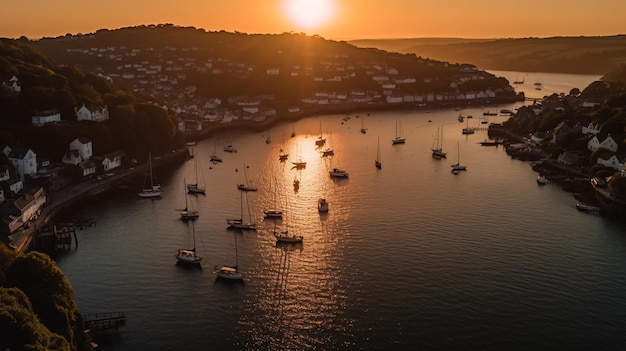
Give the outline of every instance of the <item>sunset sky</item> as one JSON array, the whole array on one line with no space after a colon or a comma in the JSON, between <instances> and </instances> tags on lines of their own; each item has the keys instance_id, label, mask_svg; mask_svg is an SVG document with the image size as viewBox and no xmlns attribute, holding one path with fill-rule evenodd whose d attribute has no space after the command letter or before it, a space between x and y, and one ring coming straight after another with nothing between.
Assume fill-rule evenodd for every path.
<instances>
[{"instance_id":1,"label":"sunset sky","mask_svg":"<svg viewBox=\"0 0 626 351\"><path fill-rule=\"evenodd\" d=\"M16 38L23 36L32 39L82 33L92 33L99 29L113 29L138 25L171 23L180 26L191 26L209 31L225 30L230 32L265 33L301 32L319 35L327 39L343 40L375 38L451 37L480 38L574 36L600 36L626 33L626 0L589 1L585 0L528 0L524 1L490 0L437 0L433 1L407 0L227 0L110 0L106 1L50 0L4 1L0 8L0 37Z\"/></svg>"}]
</instances>

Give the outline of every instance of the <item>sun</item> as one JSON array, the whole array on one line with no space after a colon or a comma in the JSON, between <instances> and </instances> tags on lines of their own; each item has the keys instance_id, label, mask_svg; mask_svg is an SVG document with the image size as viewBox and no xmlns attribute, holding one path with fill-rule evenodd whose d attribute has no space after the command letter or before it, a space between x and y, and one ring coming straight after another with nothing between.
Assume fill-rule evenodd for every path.
<instances>
[{"instance_id":1,"label":"sun","mask_svg":"<svg viewBox=\"0 0 626 351\"><path fill-rule=\"evenodd\" d=\"M294 24L303 29L308 30L319 28L329 22L333 17L335 10L335 5L333 0L285 0L283 8L288 19Z\"/></svg>"}]
</instances>

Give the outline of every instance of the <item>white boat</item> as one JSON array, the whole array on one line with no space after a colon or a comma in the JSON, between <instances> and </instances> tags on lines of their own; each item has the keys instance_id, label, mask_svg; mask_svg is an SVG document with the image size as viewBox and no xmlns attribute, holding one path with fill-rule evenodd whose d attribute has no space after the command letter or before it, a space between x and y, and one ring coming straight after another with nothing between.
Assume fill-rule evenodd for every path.
<instances>
[{"instance_id":1,"label":"white boat","mask_svg":"<svg viewBox=\"0 0 626 351\"><path fill-rule=\"evenodd\" d=\"M381 159L380 154L380 145L379 138L378 136L377 152L377 156L375 161L375 165L377 169L381 169L382 167Z\"/></svg>"},{"instance_id":2,"label":"white boat","mask_svg":"<svg viewBox=\"0 0 626 351\"><path fill-rule=\"evenodd\" d=\"M542 83L540 82L535 82L534 85L536 90L542 90Z\"/></svg>"},{"instance_id":3,"label":"white boat","mask_svg":"<svg viewBox=\"0 0 626 351\"><path fill-rule=\"evenodd\" d=\"M206 188L204 184L204 179L202 169L199 165L199 162L197 157L195 160L195 174L194 183L191 183L186 185L188 193L197 194L205 194L206 190Z\"/></svg>"},{"instance_id":4,"label":"white boat","mask_svg":"<svg viewBox=\"0 0 626 351\"><path fill-rule=\"evenodd\" d=\"M544 185L548 183L548 182L547 178L543 175L539 175L536 180L539 185Z\"/></svg>"},{"instance_id":5,"label":"white boat","mask_svg":"<svg viewBox=\"0 0 626 351\"><path fill-rule=\"evenodd\" d=\"M406 140L406 138L402 137L402 133L401 122L397 121L396 122L396 135L392 142L393 145L400 144L404 144Z\"/></svg>"},{"instance_id":6,"label":"white boat","mask_svg":"<svg viewBox=\"0 0 626 351\"><path fill-rule=\"evenodd\" d=\"M216 279L220 279L228 281L232 281L243 282L243 275L238 269L238 252L237 237L237 233L235 233L235 266L226 266L228 265L221 266L218 270L217 266L214 272Z\"/></svg>"},{"instance_id":7,"label":"white boat","mask_svg":"<svg viewBox=\"0 0 626 351\"><path fill-rule=\"evenodd\" d=\"M464 120L464 116L460 114L459 113L458 120L459 122L463 122Z\"/></svg>"},{"instance_id":8,"label":"white boat","mask_svg":"<svg viewBox=\"0 0 626 351\"><path fill-rule=\"evenodd\" d=\"M272 218L282 218L283 212L277 208L277 197L278 187L277 180L275 179L274 200L273 208L268 210L264 210L265 217Z\"/></svg>"},{"instance_id":9,"label":"white boat","mask_svg":"<svg viewBox=\"0 0 626 351\"><path fill-rule=\"evenodd\" d=\"M325 213L329 211L329 205L326 199L324 198L319 198L318 201L318 212L323 213Z\"/></svg>"},{"instance_id":10,"label":"white boat","mask_svg":"<svg viewBox=\"0 0 626 351\"><path fill-rule=\"evenodd\" d=\"M187 141L186 144L188 146L192 146L196 145L196 141L194 140L189 140L191 141Z\"/></svg>"},{"instance_id":11,"label":"white boat","mask_svg":"<svg viewBox=\"0 0 626 351\"><path fill-rule=\"evenodd\" d=\"M198 265L201 264L203 257L197 256L196 251L195 225L192 221L192 225L193 239L194 245L192 249L178 249L177 253L175 256L178 262L178 263Z\"/></svg>"},{"instance_id":12,"label":"white boat","mask_svg":"<svg viewBox=\"0 0 626 351\"><path fill-rule=\"evenodd\" d=\"M229 227L237 229L256 230L256 223L250 222L244 222L243 217L243 198L244 192L240 192L240 218L236 219L228 219L226 220ZM246 201L248 209L248 216L250 219L250 212L249 203ZM246 198L247 200L247 192L246 194Z\"/></svg>"},{"instance_id":13,"label":"white boat","mask_svg":"<svg viewBox=\"0 0 626 351\"><path fill-rule=\"evenodd\" d=\"M149 153L147 164L146 173L144 179L142 190L137 194L143 198L152 198L161 196L161 186L158 184L154 184L152 169L152 160L151 153Z\"/></svg>"},{"instance_id":14,"label":"white boat","mask_svg":"<svg viewBox=\"0 0 626 351\"><path fill-rule=\"evenodd\" d=\"M460 171L464 171L468 168L464 165L461 165L460 162L460 147L458 144L458 159L456 164L451 165L452 169L452 172L456 174Z\"/></svg>"},{"instance_id":15,"label":"white boat","mask_svg":"<svg viewBox=\"0 0 626 351\"><path fill-rule=\"evenodd\" d=\"M329 173L331 177L336 178L346 178L348 177L348 173L344 170L337 168L333 168Z\"/></svg>"},{"instance_id":16,"label":"white boat","mask_svg":"<svg viewBox=\"0 0 626 351\"><path fill-rule=\"evenodd\" d=\"M437 159L446 158L446 154L443 150L443 127L439 127L433 143L432 152L432 157Z\"/></svg>"},{"instance_id":17,"label":"white boat","mask_svg":"<svg viewBox=\"0 0 626 351\"><path fill-rule=\"evenodd\" d=\"M185 208L181 210L180 211L180 215L181 219L186 221L189 220L195 220L199 218L199 211L195 210L189 205L188 196L188 191L186 191L184 195L185 197ZM187 186L185 181L185 189L187 189Z\"/></svg>"},{"instance_id":18,"label":"white boat","mask_svg":"<svg viewBox=\"0 0 626 351\"><path fill-rule=\"evenodd\" d=\"M256 186L251 185L248 181L247 174L247 168L249 167L244 164L244 171L245 183L241 183L237 185L237 188L242 191L248 192L249 191L256 191L258 190Z\"/></svg>"}]
</instances>

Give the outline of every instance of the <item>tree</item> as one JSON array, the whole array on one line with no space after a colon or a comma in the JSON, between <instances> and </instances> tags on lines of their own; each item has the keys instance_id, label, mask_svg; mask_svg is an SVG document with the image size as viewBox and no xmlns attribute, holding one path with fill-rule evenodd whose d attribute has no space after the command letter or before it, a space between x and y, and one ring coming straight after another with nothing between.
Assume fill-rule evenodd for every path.
<instances>
[{"instance_id":1,"label":"tree","mask_svg":"<svg viewBox=\"0 0 626 351\"><path fill-rule=\"evenodd\" d=\"M22 255L18 256L7 273L7 286L18 288L24 292L32 304L33 311L48 328L52 332L63 336L67 340L73 340L73 327L79 317L79 313L73 289L71 285L61 270L49 256L39 252L33 251Z\"/></svg>"},{"instance_id":2,"label":"tree","mask_svg":"<svg viewBox=\"0 0 626 351\"><path fill-rule=\"evenodd\" d=\"M38 319L28 298L24 292L17 288L0 288L0 330L2 330L2 336L0 336L0 349L5 350L48 350L71 351L70 343L60 335L53 333Z\"/></svg>"}]
</instances>

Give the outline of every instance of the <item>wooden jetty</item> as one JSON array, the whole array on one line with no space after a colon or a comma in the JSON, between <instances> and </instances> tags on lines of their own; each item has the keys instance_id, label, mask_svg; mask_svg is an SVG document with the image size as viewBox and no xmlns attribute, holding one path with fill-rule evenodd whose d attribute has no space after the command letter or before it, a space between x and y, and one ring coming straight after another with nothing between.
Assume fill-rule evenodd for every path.
<instances>
[{"instance_id":1,"label":"wooden jetty","mask_svg":"<svg viewBox=\"0 0 626 351\"><path fill-rule=\"evenodd\" d=\"M114 329L118 329L126 324L126 317L124 312L109 312L105 313L99 313L85 314L83 315L84 325L85 329L89 329L91 331L100 331Z\"/></svg>"}]
</instances>

